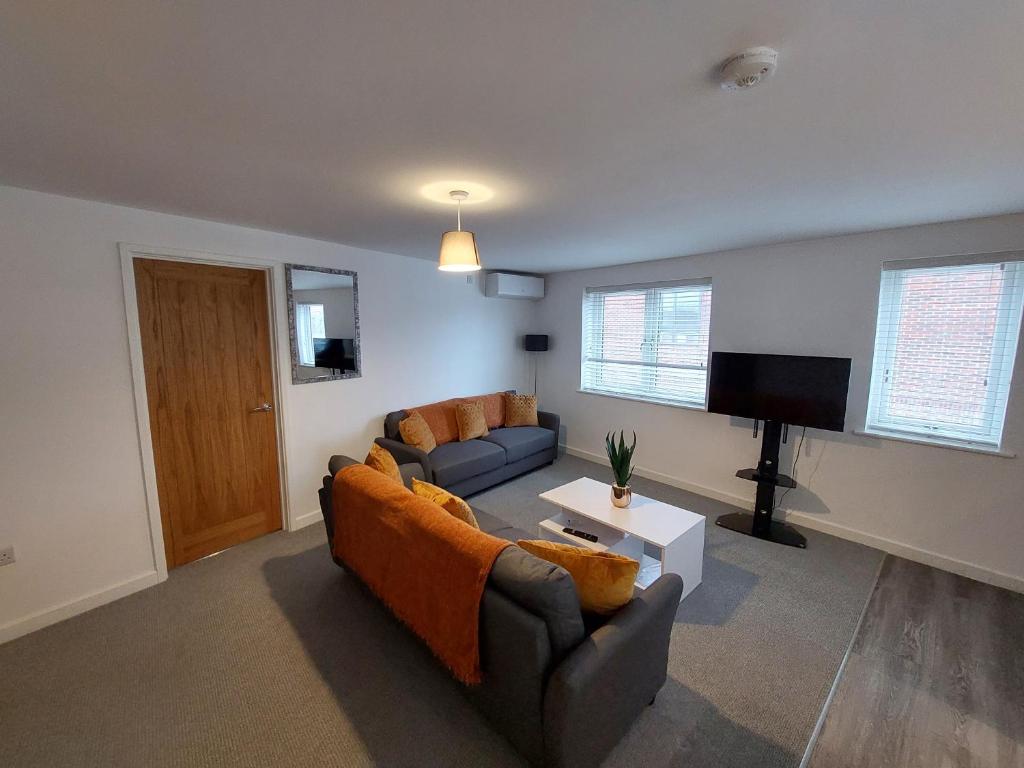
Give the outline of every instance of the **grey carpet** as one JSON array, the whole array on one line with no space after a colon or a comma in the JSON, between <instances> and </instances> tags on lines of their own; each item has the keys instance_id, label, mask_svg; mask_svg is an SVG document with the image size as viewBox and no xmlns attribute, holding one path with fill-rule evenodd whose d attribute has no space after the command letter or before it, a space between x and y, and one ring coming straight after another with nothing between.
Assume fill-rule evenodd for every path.
<instances>
[{"instance_id":1,"label":"grey carpet","mask_svg":"<svg viewBox=\"0 0 1024 768\"><path fill-rule=\"evenodd\" d=\"M0 647L0 763L13 766L522 766L516 754L474 711L430 654L329 558L320 524L293 534L276 533L174 571L167 582ZM668 683L606 763L610 766L797 766L872 585L881 553L811 531L806 552L775 546L715 528L712 518L731 507L639 478L637 491L709 515L704 584L682 604L674 631ZM530 531L551 511L535 494L581 475L604 478L603 467L567 456L552 466L473 497L473 504Z\"/></svg>"}]
</instances>

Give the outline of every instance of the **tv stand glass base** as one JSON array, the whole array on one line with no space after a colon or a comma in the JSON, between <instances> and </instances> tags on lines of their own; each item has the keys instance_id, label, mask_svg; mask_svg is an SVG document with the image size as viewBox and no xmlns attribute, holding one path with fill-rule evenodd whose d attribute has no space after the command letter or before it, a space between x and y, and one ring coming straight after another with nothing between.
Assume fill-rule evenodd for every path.
<instances>
[{"instance_id":1,"label":"tv stand glass base","mask_svg":"<svg viewBox=\"0 0 1024 768\"><path fill-rule=\"evenodd\" d=\"M716 525L727 529L787 546L806 548L807 542L805 537L792 527L782 522L771 520L768 526L759 526L755 532L754 515L750 513L729 513L716 518Z\"/></svg>"}]
</instances>

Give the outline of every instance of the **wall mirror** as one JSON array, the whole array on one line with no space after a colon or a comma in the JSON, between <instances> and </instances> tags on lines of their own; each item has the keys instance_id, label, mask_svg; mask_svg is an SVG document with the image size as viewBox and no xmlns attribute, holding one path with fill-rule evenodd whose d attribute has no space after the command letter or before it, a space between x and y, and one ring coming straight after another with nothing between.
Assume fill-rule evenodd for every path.
<instances>
[{"instance_id":1,"label":"wall mirror","mask_svg":"<svg viewBox=\"0 0 1024 768\"><path fill-rule=\"evenodd\" d=\"M309 383L354 378L361 376L357 274L353 271L287 264L285 268L293 384Z\"/></svg>"}]
</instances>

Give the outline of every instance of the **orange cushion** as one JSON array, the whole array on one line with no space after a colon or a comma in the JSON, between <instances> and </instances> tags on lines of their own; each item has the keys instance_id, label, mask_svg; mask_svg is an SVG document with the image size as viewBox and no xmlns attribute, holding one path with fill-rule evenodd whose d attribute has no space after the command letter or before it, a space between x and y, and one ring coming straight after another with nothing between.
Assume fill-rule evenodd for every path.
<instances>
[{"instance_id":1,"label":"orange cushion","mask_svg":"<svg viewBox=\"0 0 1024 768\"><path fill-rule=\"evenodd\" d=\"M506 393L504 397L505 401L505 426L511 427L516 426L538 426L537 400L535 395L512 394Z\"/></svg>"},{"instance_id":2,"label":"orange cushion","mask_svg":"<svg viewBox=\"0 0 1024 768\"><path fill-rule=\"evenodd\" d=\"M459 436L459 441L464 441L489 435L489 430L486 422L483 404L481 401L457 403L456 412Z\"/></svg>"},{"instance_id":3,"label":"orange cushion","mask_svg":"<svg viewBox=\"0 0 1024 768\"><path fill-rule=\"evenodd\" d=\"M488 429L495 429L504 425L505 419L504 393L499 392L482 396L478 399L483 405L485 419Z\"/></svg>"},{"instance_id":4,"label":"orange cushion","mask_svg":"<svg viewBox=\"0 0 1024 768\"><path fill-rule=\"evenodd\" d=\"M474 528L479 529L479 525L471 508L464 500L439 487L413 477L412 482L412 490L416 495L430 500L437 504L454 517L470 525Z\"/></svg>"},{"instance_id":5,"label":"orange cushion","mask_svg":"<svg viewBox=\"0 0 1024 768\"><path fill-rule=\"evenodd\" d=\"M405 443L428 453L432 451L437 445L434 435L428 424L418 411L413 411L399 423L399 431Z\"/></svg>"},{"instance_id":6,"label":"orange cushion","mask_svg":"<svg viewBox=\"0 0 1024 768\"><path fill-rule=\"evenodd\" d=\"M632 599L634 586L639 568L639 561L611 552L598 552L573 545L542 540L521 540L516 543L535 556L565 568L573 578L583 611L607 615L617 611Z\"/></svg>"},{"instance_id":7,"label":"orange cushion","mask_svg":"<svg viewBox=\"0 0 1024 768\"><path fill-rule=\"evenodd\" d=\"M397 462L389 451L374 442L371 447L364 464L382 473L386 476L402 484L402 477Z\"/></svg>"},{"instance_id":8,"label":"orange cushion","mask_svg":"<svg viewBox=\"0 0 1024 768\"><path fill-rule=\"evenodd\" d=\"M458 427L455 409L456 404L462 400L452 399L410 409L410 412L419 413L426 423L434 437L436 444L439 445L458 440Z\"/></svg>"},{"instance_id":9,"label":"orange cushion","mask_svg":"<svg viewBox=\"0 0 1024 768\"><path fill-rule=\"evenodd\" d=\"M456 398L406 409L409 413L418 412L426 422L438 445L459 440L459 430L456 410L457 404L479 401L483 403L485 419L488 429L495 429L506 424L506 408L505 393L499 392L475 397Z\"/></svg>"}]
</instances>

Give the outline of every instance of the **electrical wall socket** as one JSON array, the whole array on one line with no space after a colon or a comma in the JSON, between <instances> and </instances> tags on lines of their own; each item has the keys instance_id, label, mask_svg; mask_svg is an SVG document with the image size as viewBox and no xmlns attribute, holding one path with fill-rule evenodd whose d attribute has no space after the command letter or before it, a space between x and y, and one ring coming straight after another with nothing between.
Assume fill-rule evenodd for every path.
<instances>
[{"instance_id":1,"label":"electrical wall socket","mask_svg":"<svg viewBox=\"0 0 1024 768\"><path fill-rule=\"evenodd\" d=\"M8 546L0 549L0 566L12 564L15 562L14 546Z\"/></svg>"}]
</instances>

